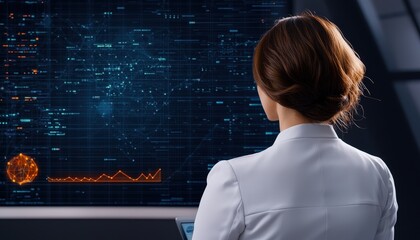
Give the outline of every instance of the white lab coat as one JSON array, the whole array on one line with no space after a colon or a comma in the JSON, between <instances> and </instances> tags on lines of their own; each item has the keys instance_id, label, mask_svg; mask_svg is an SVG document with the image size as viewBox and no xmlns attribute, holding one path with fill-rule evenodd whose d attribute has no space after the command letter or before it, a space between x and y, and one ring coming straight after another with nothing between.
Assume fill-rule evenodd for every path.
<instances>
[{"instance_id":1,"label":"white lab coat","mask_svg":"<svg viewBox=\"0 0 420 240\"><path fill-rule=\"evenodd\" d=\"M280 133L272 146L261 152L217 163L208 175L206 188L201 200L195 221L193 240L251 239L256 240L388 240L393 239L398 207L392 175L384 162L379 158L361 151L347 144L338 138L332 126L319 124L302 124L286 129Z\"/></svg>"}]
</instances>

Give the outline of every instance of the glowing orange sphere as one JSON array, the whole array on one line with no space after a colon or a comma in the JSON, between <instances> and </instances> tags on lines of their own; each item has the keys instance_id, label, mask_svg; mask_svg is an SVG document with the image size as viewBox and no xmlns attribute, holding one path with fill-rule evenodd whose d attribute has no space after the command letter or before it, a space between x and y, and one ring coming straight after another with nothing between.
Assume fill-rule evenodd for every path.
<instances>
[{"instance_id":1,"label":"glowing orange sphere","mask_svg":"<svg viewBox=\"0 0 420 240\"><path fill-rule=\"evenodd\" d=\"M30 157L21 153L20 154L12 158L7 164L7 174L9 178L11 181L20 185L32 182L38 174L38 167L33 158Z\"/></svg>"}]
</instances>

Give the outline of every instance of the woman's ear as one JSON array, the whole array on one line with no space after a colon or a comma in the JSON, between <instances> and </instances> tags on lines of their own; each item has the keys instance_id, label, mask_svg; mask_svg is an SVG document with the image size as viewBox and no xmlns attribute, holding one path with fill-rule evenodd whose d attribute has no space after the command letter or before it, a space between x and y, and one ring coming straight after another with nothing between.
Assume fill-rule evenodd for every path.
<instances>
[{"instance_id":1,"label":"woman's ear","mask_svg":"<svg viewBox=\"0 0 420 240\"><path fill-rule=\"evenodd\" d=\"M278 103L273 100L267 95L263 89L261 89L257 84L257 89L259 96L261 102L266 115L269 121L278 121L279 119L277 112L277 107Z\"/></svg>"}]
</instances>

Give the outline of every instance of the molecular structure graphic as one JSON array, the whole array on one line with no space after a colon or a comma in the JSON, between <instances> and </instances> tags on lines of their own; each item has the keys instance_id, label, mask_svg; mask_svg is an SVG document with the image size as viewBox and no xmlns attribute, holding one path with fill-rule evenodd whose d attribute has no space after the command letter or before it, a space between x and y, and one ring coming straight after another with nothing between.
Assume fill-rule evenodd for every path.
<instances>
[{"instance_id":1,"label":"molecular structure graphic","mask_svg":"<svg viewBox=\"0 0 420 240\"><path fill-rule=\"evenodd\" d=\"M15 183L21 185L32 182L38 174L38 167L36 163L33 158L30 157L21 153L20 154L12 158L7 164L7 174L10 180Z\"/></svg>"}]
</instances>

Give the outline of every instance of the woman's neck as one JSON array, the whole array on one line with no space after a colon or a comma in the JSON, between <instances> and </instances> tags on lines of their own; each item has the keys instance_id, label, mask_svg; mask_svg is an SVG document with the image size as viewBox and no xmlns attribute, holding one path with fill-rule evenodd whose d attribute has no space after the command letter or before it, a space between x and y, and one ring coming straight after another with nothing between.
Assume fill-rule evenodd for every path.
<instances>
[{"instance_id":1,"label":"woman's neck","mask_svg":"<svg viewBox=\"0 0 420 240\"><path fill-rule=\"evenodd\" d=\"M304 116L300 113L297 111L293 109L284 107L278 104L277 107L277 111L279 122L280 131L282 131L293 126L306 123L314 123L314 121Z\"/></svg>"}]
</instances>

